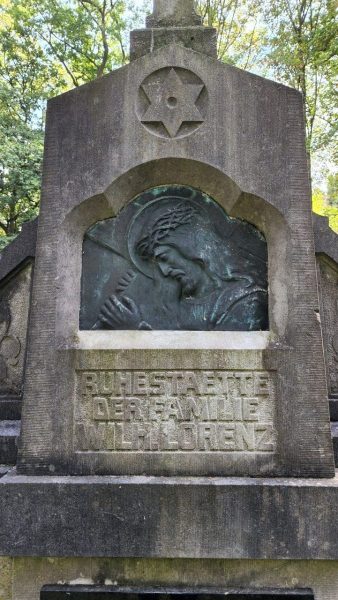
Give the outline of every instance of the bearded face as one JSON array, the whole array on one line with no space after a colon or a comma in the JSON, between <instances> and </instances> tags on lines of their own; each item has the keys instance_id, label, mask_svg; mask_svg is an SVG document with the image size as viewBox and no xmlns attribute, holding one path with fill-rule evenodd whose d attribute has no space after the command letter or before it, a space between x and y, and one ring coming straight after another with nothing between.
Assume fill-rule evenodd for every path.
<instances>
[{"instance_id":1,"label":"bearded face","mask_svg":"<svg viewBox=\"0 0 338 600\"><path fill-rule=\"evenodd\" d=\"M158 245L154 250L154 258L162 274L166 277L170 277L178 281L182 291L182 296L187 297L194 295L200 286L205 275L203 271L203 265L198 261L194 261L184 255L179 248L169 245L162 244L164 245Z\"/></svg>"}]
</instances>

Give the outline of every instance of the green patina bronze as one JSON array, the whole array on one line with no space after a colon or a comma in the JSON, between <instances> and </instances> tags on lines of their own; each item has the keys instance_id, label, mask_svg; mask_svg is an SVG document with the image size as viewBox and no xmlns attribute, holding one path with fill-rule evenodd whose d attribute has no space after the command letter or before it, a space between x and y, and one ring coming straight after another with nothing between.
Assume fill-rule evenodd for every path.
<instances>
[{"instance_id":1,"label":"green patina bronze","mask_svg":"<svg viewBox=\"0 0 338 600\"><path fill-rule=\"evenodd\" d=\"M97 223L87 231L83 246L82 298L80 319L81 329L148 330L248 331L268 329L267 256L267 244L262 234L251 224L228 216L214 200L197 190L181 186L163 186L146 191L133 200L117 217Z\"/></svg>"}]
</instances>

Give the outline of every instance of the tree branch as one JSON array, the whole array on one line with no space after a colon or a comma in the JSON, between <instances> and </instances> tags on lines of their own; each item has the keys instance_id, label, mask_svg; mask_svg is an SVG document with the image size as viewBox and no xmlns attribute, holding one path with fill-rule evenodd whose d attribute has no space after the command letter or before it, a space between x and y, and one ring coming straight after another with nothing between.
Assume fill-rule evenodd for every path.
<instances>
[{"instance_id":1,"label":"tree branch","mask_svg":"<svg viewBox=\"0 0 338 600\"><path fill-rule=\"evenodd\" d=\"M0 221L0 227L4 232L7 236L8 230L8 228L5 223L4 223Z\"/></svg>"}]
</instances>

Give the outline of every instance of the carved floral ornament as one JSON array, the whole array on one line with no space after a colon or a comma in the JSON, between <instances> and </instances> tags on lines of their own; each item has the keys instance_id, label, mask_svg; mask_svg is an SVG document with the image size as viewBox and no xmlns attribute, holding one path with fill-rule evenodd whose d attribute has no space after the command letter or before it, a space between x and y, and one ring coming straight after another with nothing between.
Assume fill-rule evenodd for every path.
<instances>
[{"instance_id":1,"label":"carved floral ornament","mask_svg":"<svg viewBox=\"0 0 338 600\"><path fill-rule=\"evenodd\" d=\"M208 96L205 84L197 75L188 70L177 67L168 67L154 72L145 79L140 87L137 102L137 115L142 124L152 133L160 137L173 139L189 135L198 129L205 120L207 110Z\"/></svg>"},{"instance_id":2,"label":"carved floral ornament","mask_svg":"<svg viewBox=\"0 0 338 600\"><path fill-rule=\"evenodd\" d=\"M12 380L10 376L11 368L17 366L21 350L21 342L17 337L10 334L10 329L12 322L12 317L10 307L6 299L2 299L0 302L0 385L4 391L5 390L15 393L19 393L20 391L17 386Z\"/></svg>"}]
</instances>

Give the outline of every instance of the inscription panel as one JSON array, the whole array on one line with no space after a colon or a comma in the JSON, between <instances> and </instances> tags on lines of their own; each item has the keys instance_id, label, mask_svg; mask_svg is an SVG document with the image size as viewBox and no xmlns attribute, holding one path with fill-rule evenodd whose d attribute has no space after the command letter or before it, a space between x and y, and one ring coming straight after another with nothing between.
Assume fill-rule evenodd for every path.
<instances>
[{"instance_id":1,"label":"inscription panel","mask_svg":"<svg viewBox=\"0 0 338 600\"><path fill-rule=\"evenodd\" d=\"M191 371L134 371L120 370L98 371L77 371L77 400L75 410L74 444L76 452L246 452L272 453L276 450L275 413L275 393L274 374L266 371L195 370Z\"/></svg>"}]
</instances>

